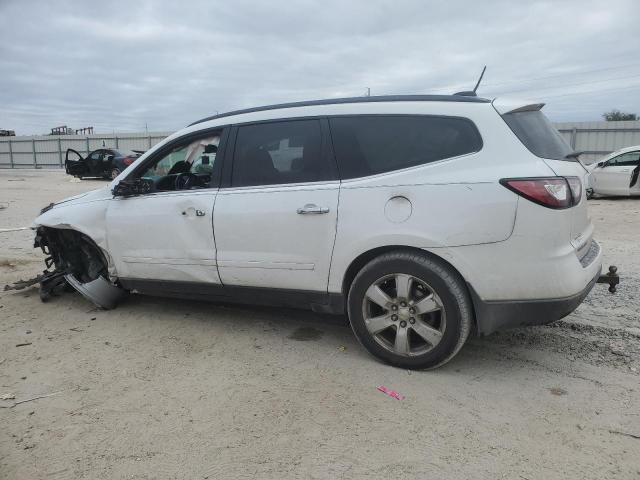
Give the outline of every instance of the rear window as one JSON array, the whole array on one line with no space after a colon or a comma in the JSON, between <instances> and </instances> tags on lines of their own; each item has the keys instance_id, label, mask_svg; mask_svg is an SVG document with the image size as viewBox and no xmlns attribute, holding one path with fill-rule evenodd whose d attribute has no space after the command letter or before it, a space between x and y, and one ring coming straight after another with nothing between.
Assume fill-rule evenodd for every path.
<instances>
[{"instance_id":1,"label":"rear window","mask_svg":"<svg viewBox=\"0 0 640 480\"><path fill-rule=\"evenodd\" d=\"M400 116L374 115L376 116L348 116L331 118L330 123L332 139L341 177L345 179L367 176L424 164L479 151L482 147L482 140L476 127L469 119L455 117L417 116L408 115Z\"/></svg>"},{"instance_id":2,"label":"rear window","mask_svg":"<svg viewBox=\"0 0 640 480\"><path fill-rule=\"evenodd\" d=\"M504 114L502 117L521 142L535 155L542 158L561 160L570 160L575 161L575 158L566 159L566 155L573 151L547 118L540 110L536 111L524 111Z\"/></svg>"}]
</instances>

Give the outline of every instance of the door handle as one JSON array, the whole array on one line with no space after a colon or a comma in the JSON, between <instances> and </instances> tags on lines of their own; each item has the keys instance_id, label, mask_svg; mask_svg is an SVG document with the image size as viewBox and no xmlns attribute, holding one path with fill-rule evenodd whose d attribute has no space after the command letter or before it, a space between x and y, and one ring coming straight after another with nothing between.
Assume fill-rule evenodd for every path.
<instances>
[{"instance_id":1,"label":"door handle","mask_svg":"<svg viewBox=\"0 0 640 480\"><path fill-rule=\"evenodd\" d=\"M206 212L202 210L196 209L195 212L195 216L202 217L206 215ZM188 215L188 211L187 210L183 211L180 213L184 216L186 216ZM192 209L188 209L191 210L193 213L193 210Z\"/></svg>"},{"instance_id":2,"label":"door handle","mask_svg":"<svg viewBox=\"0 0 640 480\"><path fill-rule=\"evenodd\" d=\"M329 208L327 207L320 207L314 204L307 204L303 206L305 207L298 208L297 211L298 214L306 215L307 214L325 214L329 212Z\"/></svg>"}]
</instances>

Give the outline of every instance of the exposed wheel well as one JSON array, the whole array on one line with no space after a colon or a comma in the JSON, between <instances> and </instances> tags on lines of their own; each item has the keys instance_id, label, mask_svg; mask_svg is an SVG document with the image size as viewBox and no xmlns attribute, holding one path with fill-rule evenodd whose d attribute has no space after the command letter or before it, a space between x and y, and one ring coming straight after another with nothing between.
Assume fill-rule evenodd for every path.
<instances>
[{"instance_id":1,"label":"exposed wheel well","mask_svg":"<svg viewBox=\"0 0 640 480\"><path fill-rule=\"evenodd\" d=\"M467 282L457 269L449 262L441 257L430 252L419 248L399 245L389 245L375 248L363 253L354 259L346 270L343 280L342 289L343 297L346 302L352 282L360 270L369 262L375 258L383 254L394 251L408 251L414 253L418 253L439 260L447 265L458 275L460 279L467 287L467 292L472 299L471 294L469 290ZM474 310L473 315L474 324L476 323L475 312Z\"/></svg>"}]
</instances>

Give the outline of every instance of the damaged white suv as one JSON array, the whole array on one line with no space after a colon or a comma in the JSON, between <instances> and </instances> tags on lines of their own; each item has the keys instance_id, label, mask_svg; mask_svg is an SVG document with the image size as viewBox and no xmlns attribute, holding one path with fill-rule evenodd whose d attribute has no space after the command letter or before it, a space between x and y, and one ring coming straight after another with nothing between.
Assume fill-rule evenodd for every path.
<instances>
[{"instance_id":1,"label":"damaged white suv","mask_svg":"<svg viewBox=\"0 0 640 480\"><path fill-rule=\"evenodd\" d=\"M206 300L309 307L320 312L347 313L356 338L376 357L403 368L428 368L444 364L458 352L472 330L482 335L507 327L549 323L574 311L601 276L601 249L593 239L583 188L587 172L541 112L542 104L508 104L468 95L367 97L294 103L238 111L203 119L174 134L141 156L107 187L46 207L35 221L36 243L49 256L41 290L44 299L68 283L104 309L113 307L125 292ZM615 289L616 274L605 278Z\"/></svg>"}]
</instances>

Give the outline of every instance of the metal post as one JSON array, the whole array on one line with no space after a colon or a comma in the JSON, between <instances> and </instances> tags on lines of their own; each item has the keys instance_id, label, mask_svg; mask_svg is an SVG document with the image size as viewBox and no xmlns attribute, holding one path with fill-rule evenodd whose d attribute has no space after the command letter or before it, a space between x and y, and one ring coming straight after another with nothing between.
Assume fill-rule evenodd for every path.
<instances>
[{"instance_id":1,"label":"metal post","mask_svg":"<svg viewBox=\"0 0 640 480\"><path fill-rule=\"evenodd\" d=\"M115 149L118 149L119 147L119 140L117 134L115 137Z\"/></svg>"},{"instance_id":2,"label":"metal post","mask_svg":"<svg viewBox=\"0 0 640 480\"><path fill-rule=\"evenodd\" d=\"M88 155L90 151L89 148L89 137L86 137L86 154Z\"/></svg>"},{"instance_id":3,"label":"metal post","mask_svg":"<svg viewBox=\"0 0 640 480\"><path fill-rule=\"evenodd\" d=\"M150 134L147 138L148 142L148 149L150 149L152 145L151 141L151 137Z\"/></svg>"},{"instance_id":4,"label":"metal post","mask_svg":"<svg viewBox=\"0 0 640 480\"><path fill-rule=\"evenodd\" d=\"M32 138L32 144L33 162L34 168L37 168L37 158L35 144L35 139Z\"/></svg>"},{"instance_id":5,"label":"metal post","mask_svg":"<svg viewBox=\"0 0 640 480\"><path fill-rule=\"evenodd\" d=\"M59 163L61 169L63 166L62 153L61 140L59 136L57 140L58 145Z\"/></svg>"},{"instance_id":6,"label":"metal post","mask_svg":"<svg viewBox=\"0 0 640 480\"><path fill-rule=\"evenodd\" d=\"M8 142L9 150L9 155L11 168L14 168L13 152L12 147L12 143L10 138Z\"/></svg>"},{"instance_id":7,"label":"metal post","mask_svg":"<svg viewBox=\"0 0 640 480\"><path fill-rule=\"evenodd\" d=\"M575 150L576 146L577 129L578 128L574 127L571 132L570 144L572 149Z\"/></svg>"}]
</instances>

